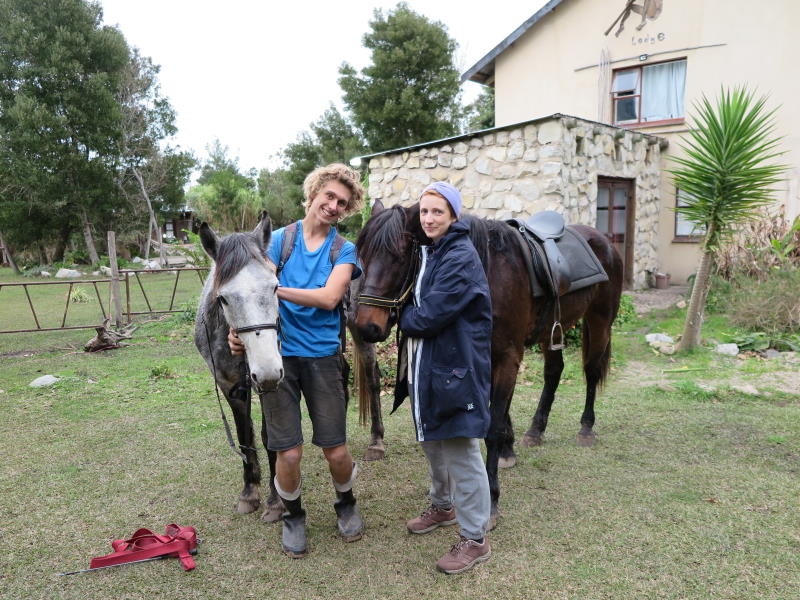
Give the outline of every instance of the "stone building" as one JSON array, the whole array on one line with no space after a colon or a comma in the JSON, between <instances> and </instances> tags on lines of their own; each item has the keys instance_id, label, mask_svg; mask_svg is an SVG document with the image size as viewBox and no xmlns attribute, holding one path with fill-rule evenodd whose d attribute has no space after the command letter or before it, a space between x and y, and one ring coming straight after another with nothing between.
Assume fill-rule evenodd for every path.
<instances>
[{"instance_id":1,"label":"stone building","mask_svg":"<svg viewBox=\"0 0 800 600\"><path fill-rule=\"evenodd\" d=\"M661 152L665 142L658 137L562 114L361 157L361 161L367 161L369 198L387 205L415 202L426 184L445 179L461 189L465 209L480 216L497 219L524 218L540 210L557 210L570 223L582 223L596 227L611 237L624 260L626 287L645 288L658 265L659 189L661 185Z\"/></svg>"}]
</instances>

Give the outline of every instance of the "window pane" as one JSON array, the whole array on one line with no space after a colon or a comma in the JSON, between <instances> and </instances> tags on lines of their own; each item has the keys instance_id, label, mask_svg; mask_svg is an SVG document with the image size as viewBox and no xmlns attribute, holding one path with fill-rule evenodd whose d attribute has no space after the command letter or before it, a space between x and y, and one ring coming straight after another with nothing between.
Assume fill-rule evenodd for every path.
<instances>
[{"instance_id":1,"label":"window pane","mask_svg":"<svg viewBox=\"0 0 800 600\"><path fill-rule=\"evenodd\" d=\"M615 122L634 121L638 121L637 107L638 109L638 96L633 97L616 99L615 103Z\"/></svg>"},{"instance_id":2,"label":"window pane","mask_svg":"<svg viewBox=\"0 0 800 600\"><path fill-rule=\"evenodd\" d=\"M597 204L598 209L601 208L607 209L609 205L609 189L605 187L598 187Z\"/></svg>"},{"instance_id":3,"label":"window pane","mask_svg":"<svg viewBox=\"0 0 800 600\"><path fill-rule=\"evenodd\" d=\"M596 229L602 233L609 233L608 226L608 210L598 208L597 213L597 218Z\"/></svg>"},{"instance_id":4,"label":"window pane","mask_svg":"<svg viewBox=\"0 0 800 600\"><path fill-rule=\"evenodd\" d=\"M616 93L629 91L634 92L638 90L638 82L639 68L615 72L612 92Z\"/></svg>"},{"instance_id":5,"label":"window pane","mask_svg":"<svg viewBox=\"0 0 800 600\"><path fill-rule=\"evenodd\" d=\"M672 62L646 66L643 70L642 97L642 121L655 121L680 118L684 116L684 104L686 65L686 60Z\"/></svg>"},{"instance_id":6,"label":"window pane","mask_svg":"<svg viewBox=\"0 0 800 600\"><path fill-rule=\"evenodd\" d=\"M705 226L688 220L684 215L676 212L675 231L675 236L690 237L702 236L705 232ZM687 206L687 200L691 197L684 191L679 189L677 192L676 206Z\"/></svg>"}]
</instances>

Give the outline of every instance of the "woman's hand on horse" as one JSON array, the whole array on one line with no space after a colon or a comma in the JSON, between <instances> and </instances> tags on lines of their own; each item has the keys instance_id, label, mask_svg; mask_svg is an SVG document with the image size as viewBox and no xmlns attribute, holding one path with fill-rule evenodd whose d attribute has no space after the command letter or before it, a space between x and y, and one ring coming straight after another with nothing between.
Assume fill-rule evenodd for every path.
<instances>
[{"instance_id":1,"label":"woman's hand on horse","mask_svg":"<svg viewBox=\"0 0 800 600\"><path fill-rule=\"evenodd\" d=\"M243 355L245 352L244 344L238 336L236 332L233 328L230 328L228 335L228 342L230 350L232 355L236 356Z\"/></svg>"}]
</instances>

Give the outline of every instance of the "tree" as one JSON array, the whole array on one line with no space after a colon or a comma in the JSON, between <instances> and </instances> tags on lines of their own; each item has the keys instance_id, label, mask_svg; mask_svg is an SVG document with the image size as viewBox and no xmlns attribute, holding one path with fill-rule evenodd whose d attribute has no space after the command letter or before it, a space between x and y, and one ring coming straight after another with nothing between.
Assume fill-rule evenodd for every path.
<instances>
[{"instance_id":1,"label":"tree","mask_svg":"<svg viewBox=\"0 0 800 600\"><path fill-rule=\"evenodd\" d=\"M679 167L670 170L676 186L686 195L685 205L675 209L689 220L705 227L701 258L696 274L679 350L691 349L699 344L701 329L710 282L710 276L721 241L734 232L737 225L759 217L758 209L771 203L772 187L781 180L780 176L786 169L785 165L775 163L775 159L784 153L776 149L781 138L774 137L774 110L766 110L766 97L756 98L743 87L732 90L722 89L715 107L705 96L695 105L696 115L694 126L681 146L686 156L673 158Z\"/></svg>"},{"instance_id":2,"label":"tree","mask_svg":"<svg viewBox=\"0 0 800 600\"><path fill-rule=\"evenodd\" d=\"M445 26L439 22L433 22L409 9L406 3L402 2L385 17L379 8L374 11L374 20L370 22L371 32L364 35L363 44L371 53L372 63L357 74L355 68L345 62L340 68L339 84L344 92L343 99L356 127L361 131L371 151L381 151L454 135L457 131L461 113L459 72L454 63L454 54L458 44L448 36Z\"/></svg>"},{"instance_id":3,"label":"tree","mask_svg":"<svg viewBox=\"0 0 800 600\"><path fill-rule=\"evenodd\" d=\"M175 134L175 113L168 100L161 96L157 76L160 68L153 64L150 58L140 56L138 49L134 49L121 81L117 94L122 114L117 150L119 163L116 182L123 195L131 200L127 221L129 227L140 230L145 228L138 215L142 213L140 206L146 208L147 230L142 249L145 259L149 258L149 250L153 239L160 239L160 226L156 217L156 206L166 204L174 209L182 207L184 203L183 187L196 163L191 154L178 151L168 146L162 150L162 142ZM160 248L162 263L164 260L163 244Z\"/></svg>"},{"instance_id":4,"label":"tree","mask_svg":"<svg viewBox=\"0 0 800 600\"><path fill-rule=\"evenodd\" d=\"M187 193L187 200L200 218L215 224L215 228L220 231L237 231L245 228L246 224L255 221L261 209L254 179L240 172L237 158L228 158L228 148L222 145L218 139L206 148L210 156L202 167L197 186L192 187Z\"/></svg>"},{"instance_id":5,"label":"tree","mask_svg":"<svg viewBox=\"0 0 800 600\"><path fill-rule=\"evenodd\" d=\"M3 188L10 190L3 213L10 221L3 225L5 236L18 244L33 245L48 239L55 244L54 259L60 260L72 232L81 230L92 262L98 260L91 231L94 217L113 210L113 156L118 133L120 110L115 98L115 90L129 57L127 45L119 30L101 25L102 12L99 5L77 0L0 0L0 163L4 165ZM20 231L12 224L31 219L35 215L36 222Z\"/></svg>"},{"instance_id":6,"label":"tree","mask_svg":"<svg viewBox=\"0 0 800 600\"><path fill-rule=\"evenodd\" d=\"M469 104L465 110L467 121L469 131L478 131L495 127L495 109L494 105L495 99L495 91L493 87L489 86L485 86L473 103Z\"/></svg>"}]
</instances>

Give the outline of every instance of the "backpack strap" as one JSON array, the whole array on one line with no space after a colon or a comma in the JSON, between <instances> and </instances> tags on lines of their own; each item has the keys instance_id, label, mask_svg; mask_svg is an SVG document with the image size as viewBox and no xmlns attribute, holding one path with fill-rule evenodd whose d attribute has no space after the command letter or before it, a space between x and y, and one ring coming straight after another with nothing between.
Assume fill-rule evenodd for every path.
<instances>
[{"instance_id":1,"label":"backpack strap","mask_svg":"<svg viewBox=\"0 0 800 600\"><path fill-rule=\"evenodd\" d=\"M277 274L279 274L285 265L293 249L297 231L297 221L285 226L282 241L280 257L277 267Z\"/></svg>"}]
</instances>

